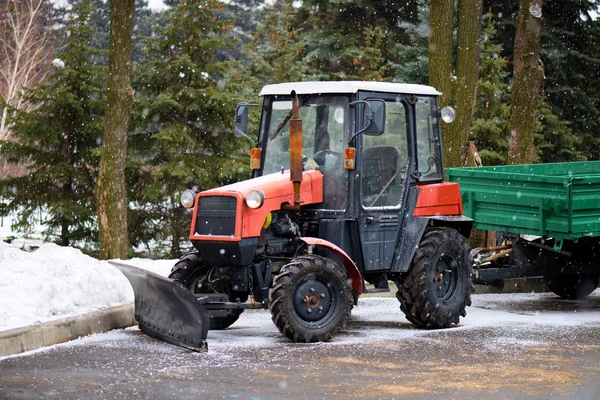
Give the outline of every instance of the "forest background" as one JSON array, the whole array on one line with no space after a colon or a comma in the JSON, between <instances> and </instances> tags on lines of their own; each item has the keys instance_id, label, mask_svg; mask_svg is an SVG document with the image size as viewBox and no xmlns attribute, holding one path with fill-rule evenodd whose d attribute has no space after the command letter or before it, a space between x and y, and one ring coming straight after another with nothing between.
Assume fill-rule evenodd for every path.
<instances>
[{"instance_id":1,"label":"forest background","mask_svg":"<svg viewBox=\"0 0 600 400\"><path fill-rule=\"evenodd\" d=\"M316 80L368 80L428 84L428 51L430 2L425 0L270 0L186 0L165 0L165 10L152 11L145 0L135 1L132 90L134 102L128 137L126 177L130 254L176 258L188 250L189 213L179 204L179 193L193 185L203 190L251 177L248 162L249 144L233 136L233 110L239 101L256 102L260 87L269 83ZM107 93L110 8L106 0L68 0L61 8L46 0L7 0L0 3L0 53L1 146L0 215L16 232L29 233L36 222L42 225L45 240L80 248L91 255L98 255L97 201L94 190L98 178ZM600 159L600 56L600 22L596 17L600 0L545 0L541 19L540 68L544 74L537 102L534 162L558 162ZM520 0L483 1L477 95L468 140L475 142L484 166L508 163L515 35Z\"/></svg>"}]
</instances>

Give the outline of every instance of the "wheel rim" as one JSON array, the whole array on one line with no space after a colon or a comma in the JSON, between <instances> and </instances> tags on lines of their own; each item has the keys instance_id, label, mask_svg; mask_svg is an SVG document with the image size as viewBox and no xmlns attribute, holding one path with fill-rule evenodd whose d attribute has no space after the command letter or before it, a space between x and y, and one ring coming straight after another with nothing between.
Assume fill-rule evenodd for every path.
<instances>
[{"instance_id":1,"label":"wheel rim","mask_svg":"<svg viewBox=\"0 0 600 400\"><path fill-rule=\"evenodd\" d=\"M436 296L444 302L447 302L455 296L458 284L458 262L454 257L445 254L439 258L436 264L434 280L434 285Z\"/></svg>"},{"instance_id":2,"label":"wheel rim","mask_svg":"<svg viewBox=\"0 0 600 400\"><path fill-rule=\"evenodd\" d=\"M318 327L326 324L334 315L338 303L336 285L328 276L311 274L299 281L293 295L293 308L301 324L307 327Z\"/></svg>"},{"instance_id":3,"label":"wheel rim","mask_svg":"<svg viewBox=\"0 0 600 400\"><path fill-rule=\"evenodd\" d=\"M207 279L206 271L202 270L199 270L191 276L186 285L190 292L195 294L198 293L209 293L214 292L210 284L206 283Z\"/></svg>"}]
</instances>

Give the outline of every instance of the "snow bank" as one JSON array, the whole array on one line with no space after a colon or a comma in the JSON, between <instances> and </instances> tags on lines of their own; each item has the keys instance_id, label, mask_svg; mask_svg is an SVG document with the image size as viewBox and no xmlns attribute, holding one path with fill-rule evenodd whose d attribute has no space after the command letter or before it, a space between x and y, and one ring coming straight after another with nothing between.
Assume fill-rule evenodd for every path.
<instances>
[{"instance_id":1,"label":"snow bank","mask_svg":"<svg viewBox=\"0 0 600 400\"><path fill-rule=\"evenodd\" d=\"M35 323L81 314L121 304L133 302L133 291L126 278L106 261L100 261L88 256L73 248L63 247L53 244L44 244L34 252L26 252L0 241L0 331L29 325ZM170 260L155 261L151 260L134 259L126 262L167 276L174 261Z\"/></svg>"}]
</instances>

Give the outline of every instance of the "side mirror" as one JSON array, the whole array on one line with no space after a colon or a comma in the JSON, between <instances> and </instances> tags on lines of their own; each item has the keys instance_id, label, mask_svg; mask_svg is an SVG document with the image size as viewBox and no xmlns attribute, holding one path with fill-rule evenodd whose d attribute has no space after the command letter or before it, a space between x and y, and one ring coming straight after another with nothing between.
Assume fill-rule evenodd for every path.
<instances>
[{"instance_id":1,"label":"side mirror","mask_svg":"<svg viewBox=\"0 0 600 400\"><path fill-rule=\"evenodd\" d=\"M238 104L236 108L235 117L235 122L234 135L237 137L243 137L250 141L252 145L256 145L255 141L247 135L248 121L248 117L249 107L258 106L260 104L251 104L243 102Z\"/></svg>"},{"instance_id":2,"label":"side mirror","mask_svg":"<svg viewBox=\"0 0 600 400\"><path fill-rule=\"evenodd\" d=\"M381 135L385 131L386 109L386 104L384 100L378 99L369 99L368 101L360 100L350 103L350 105L363 104L363 119L365 122L365 126L361 129L354 133L348 142L350 144L356 136L363 133L367 135L376 136Z\"/></svg>"},{"instance_id":3,"label":"side mirror","mask_svg":"<svg viewBox=\"0 0 600 400\"><path fill-rule=\"evenodd\" d=\"M385 131L386 109L386 105L385 101L378 99L374 99L370 100L367 100L367 103L365 107L366 120L368 124L364 129L363 134L375 136L380 135Z\"/></svg>"},{"instance_id":4,"label":"side mirror","mask_svg":"<svg viewBox=\"0 0 600 400\"><path fill-rule=\"evenodd\" d=\"M235 131L234 133L236 137L247 137L248 115L248 103L241 103L237 105L235 115Z\"/></svg>"}]
</instances>

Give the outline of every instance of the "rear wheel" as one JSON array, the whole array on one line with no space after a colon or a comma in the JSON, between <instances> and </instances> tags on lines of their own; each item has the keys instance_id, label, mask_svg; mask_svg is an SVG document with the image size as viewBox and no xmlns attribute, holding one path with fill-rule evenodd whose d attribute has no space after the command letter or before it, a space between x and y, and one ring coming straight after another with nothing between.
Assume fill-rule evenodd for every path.
<instances>
[{"instance_id":1,"label":"rear wheel","mask_svg":"<svg viewBox=\"0 0 600 400\"><path fill-rule=\"evenodd\" d=\"M170 278L182 284L192 292L197 294L204 293L208 294L219 293L225 296L224 291L219 282L211 278L212 267L202 262L196 254L189 254L176 263L169 277ZM236 322L243 310L209 310L210 320L209 330L222 330L227 328L235 322Z\"/></svg>"},{"instance_id":2,"label":"rear wheel","mask_svg":"<svg viewBox=\"0 0 600 400\"><path fill-rule=\"evenodd\" d=\"M407 319L417 326L430 329L447 328L454 324L458 324L461 316L466 316L466 307L471 305L471 294L475 291L472 282L472 259L464 237L455 230L447 228L430 229L426 232L417 249L408 274L396 277L396 284L398 288L397 297L401 304L401 308Z\"/></svg>"},{"instance_id":3,"label":"rear wheel","mask_svg":"<svg viewBox=\"0 0 600 400\"><path fill-rule=\"evenodd\" d=\"M315 255L307 255L296 258L290 263L282 267L281 272L275 278L269 297L270 303L269 307L273 321L282 334L295 342L317 342L330 340L338 331L344 327L352 309L353 300L350 283L345 269L338 264L326 258Z\"/></svg>"},{"instance_id":4,"label":"rear wheel","mask_svg":"<svg viewBox=\"0 0 600 400\"><path fill-rule=\"evenodd\" d=\"M554 293L561 297L566 299L577 300L583 299L593 292L597 288L600 283L600 274L586 273L588 274L577 274L546 276L544 276L547 285Z\"/></svg>"}]
</instances>

